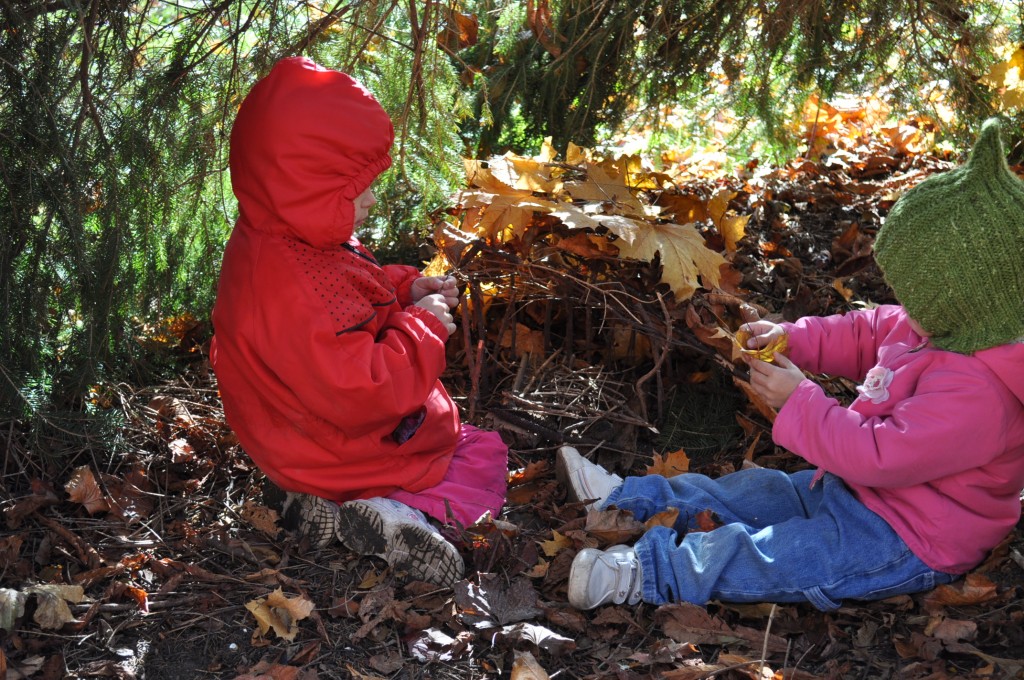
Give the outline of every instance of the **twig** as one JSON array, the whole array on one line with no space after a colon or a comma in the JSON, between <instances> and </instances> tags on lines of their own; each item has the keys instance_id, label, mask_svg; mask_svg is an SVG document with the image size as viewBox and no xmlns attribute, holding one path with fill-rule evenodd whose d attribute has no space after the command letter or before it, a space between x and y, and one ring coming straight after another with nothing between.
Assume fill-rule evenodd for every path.
<instances>
[{"instance_id":1,"label":"twig","mask_svg":"<svg viewBox=\"0 0 1024 680\"><path fill-rule=\"evenodd\" d=\"M71 531L54 520L44 516L38 512L34 512L33 515L36 520L56 533L75 549L82 563L86 565L90 570L98 568L102 562L98 552L77 536Z\"/></svg>"},{"instance_id":2,"label":"twig","mask_svg":"<svg viewBox=\"0 0 1024 680\"><path fill-rule=\"evenodd\" d=\"M761 658L761 662L758 673L758 677L763 677L763 671L766 658L771 627L777 608L777 604L773 603L769 614L764 637Z\"/></svg>"},{"instance_id":3,"label":"twig","mask_svg":"<svg viewBox=\"0 0 1024 680\"><path fill-rule=\"evenodd\" d=\"M669 352L672 341L672 330L673 328L670 315L661 293L657 292L657 299L665 316L666 328L666 340L651 370L636 381L635 385L635 389L640 407L640 414L643 420L649 420L647 413L646 399L644 397L642 390L643 385L653 376L659 372Z\"/></svg>"}]
</instances>

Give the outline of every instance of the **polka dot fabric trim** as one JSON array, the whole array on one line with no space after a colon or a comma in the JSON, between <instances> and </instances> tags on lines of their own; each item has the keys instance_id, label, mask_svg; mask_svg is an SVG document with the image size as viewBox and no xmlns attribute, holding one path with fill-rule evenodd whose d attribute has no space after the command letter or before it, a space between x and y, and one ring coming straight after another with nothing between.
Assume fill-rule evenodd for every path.
<instances>
[{"instance_id":1,"label":"polka dot fabric trim","mask_svg":"<svg viewBox=\"0 0 1024 680\"><path fill-rule=\"evenodd\" d=\"M334 322L336 335L372 325L368 330L376 333L378 313L396 302L395 291L386 274L376 263L348 249L324 250L312 247L295 239L285 239L286 244L299 270L306 278L314 295L320 299Z\"/></svg>"}]
</instances>

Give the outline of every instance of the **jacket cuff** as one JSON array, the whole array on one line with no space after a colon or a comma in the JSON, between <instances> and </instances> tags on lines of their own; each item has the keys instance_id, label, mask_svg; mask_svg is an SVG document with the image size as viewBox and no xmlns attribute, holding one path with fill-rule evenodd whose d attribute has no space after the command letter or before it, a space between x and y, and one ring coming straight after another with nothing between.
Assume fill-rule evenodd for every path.
<instances>
[{"instance_id":1,"label":"jacket cuff","mask_svg":"<svg viewBox=\"0 0 1024 680\"><path fill-rule=\"evenodd\" d=\"M447 340L449 336L447 329L435 315L424 309L414 305L405 308L405 311L419 320L434 334L443 341Z\"/></svg>"},{"instance_id":2,"label":"jacket cuff","mask_svg":"<svg viewBox=\"0 0 1024 680\"><path fill-rule=\"evenodd\" d=\"M792 452L802 456L799 438L799 433L809 419L808 412L810 408L809 403L820 390L819 386L809 379L804 379L793 392L779 411L775 420L772 425L772 438L775 443Z\"/></svg>"}]
</instances>

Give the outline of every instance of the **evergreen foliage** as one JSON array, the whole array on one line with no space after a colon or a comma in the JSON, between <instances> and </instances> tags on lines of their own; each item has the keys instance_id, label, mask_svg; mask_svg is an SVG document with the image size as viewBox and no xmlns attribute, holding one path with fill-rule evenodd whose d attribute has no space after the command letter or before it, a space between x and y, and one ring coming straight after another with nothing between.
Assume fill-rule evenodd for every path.
<instances>
[{"instance_id":1,"label":"evergreen foliage","mask_svg":"<svg viewBox=\"0 0 1024 680\"><path fill-rule=\"evenodd\" d=\"M314 1L222 0L141 3L127 0L0 2L0 222L0 418L81 406L89 385L101 379L142 381L160 368L135 339L152 323L187 311L204 320L214 299L221 250L237 213L227 172L227 143L233 116L247 89L281 57L303 54L362 78L397 122L396 164L378 188L383 208L371 236L389 249L408 244L459 181L459 154L478 156L508 148L529 154L542 136L553 135L556 148L595 141L599 129L614 130L629 113L683 100L695 101L722 72L730 81L728 105L778 131L788 103L805 96L884 86L910 100L929 82L947 81L962 119L971 123L989 112L988 91L976 79L994 59L991 40L1020 40L1021 6L992 1L914 0L725 0L467 0L461 4L423 0ZM462 36L456 20L472 16L470 35Z\"/></svg>"}]
</instances>

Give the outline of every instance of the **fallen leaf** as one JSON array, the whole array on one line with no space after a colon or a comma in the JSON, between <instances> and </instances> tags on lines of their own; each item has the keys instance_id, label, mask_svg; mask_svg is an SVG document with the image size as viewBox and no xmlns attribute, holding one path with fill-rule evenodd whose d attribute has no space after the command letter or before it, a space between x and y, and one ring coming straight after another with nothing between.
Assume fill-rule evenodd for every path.
<instances>
[{"instance_id":1,"label":"fallen leaf","mask_svg":"<svg viewBox=\"0 0 1024 680\"><path fill-rule=\"evenodd\" d=\"M293 641L298 632L298 621L308 617L314 607L314 603L304 596L289 597L284 594L283 589L279 588L265 598L257 598L246 603L245 607L253 614L257 621L261 635L265 635L268 631L272 630L281 638L289 641Z\"/></svg>"},{"instance_id":2,"label":"fallen leaf","mask_svg":"<svg viewBox=\"0 0 1024 680\"><path fill-rule=\"evenodd\" d=\"M690 461L684 450L681 448L663 455L658 454L654 454L652 465L648 466L646 470L647 475L657 474L667 478L672 477L688 472L690 465Z\"/></svg>"},{"instance_id":3,"label":"fallen leaf","mask_svg":"<svg viewBox=\"0 0 1024 680\"><path fill-rule=\"evenodd\" d=\"M649 529L656 526L663 526L669 528L673 528L678 518L679 512L678 508L673 507L658 513L649 518L644 524L645 530Z\"/></svg>"},{"instance_id":4,"label":"fallen leaf","mask_svg":"<svg viewBox=\"0 0 1024 680\"><path fill-rule=\"evenodd\" d=\"M519 648L524 642L556 656L572 653L576 648L576 642L572 639L559 634L543 626L526 622L504 626L501 631L494 636L494 642L503 644L510 643L513 648Z\"/></svg>"},{"instance_id":5,"label":"fallen leaf","mask_svg":"<svg viewBox=\"0 0 1024 680\"><path fill-rule=\"evenodd\" d=\"M477 575L478 584L466 579L455 584L455 602L462 620L467 624L477 628L490 628L534 618L540 615L541 611L538 606L538 593L528 579L516 577L509 582L503 575L491 573L482 573Z\"/></svg>"},{"instance_id":6,"label":"fallen leaf","mask_svg":"<svg viewBox=\"0 0 1024 680\"><path fill-rule=\"evenodd\" d=\"M678 642L695 644L734 645L740 643L749 648L761 650L764 645L772 652L784 652L787 648L787 642L780 637L740 626L733 628L720 619L711 615L705 608L689 603L663 605L655 613L655 622L661 626L666 635Z\"/></svg>"},{"instance_id":7,"label":"fallen leaf","mask_svg":"<svg viewBox=\"0 0 1024 680\"><path fill-rule=\"evenodd\" d=\"M280 534L281 529L277 524L280 518L276 511L265 506L247 500L243 505L240 512L240 517L251 526L257 530L270 537L275 537Z\"/></svg>"},{"instance_id":8,"label":"fallen leaf","mask_svg":"<svg viewBox=\"0 0 1024 680\"><path fill-rule=\"evenodd\" d=\"M90 515L108 511L110 507L101 489L95 476L89 467L84 465L75 469L65 486L65 490L68 494L69 500L81 504Z\"/></svg>"},{"instance_id":9,"label":"fallen leaf","mask_svg":"<svg viewBox=\"0 0 1024 680\"><path fill-rule=\"evenodd\" d=\"M471 641L473 637L472 633L461 633L457 639L450 636L435 628L431 628L422 631L408 642L410 656L423 663L432 662L451 662L462 658L472 652Z\"/></svg>"},{"instance_id":10,"label":"fallen leaf","mask_svg":"<svg viewBox=\"0 0 1024 680\"><path fill-rule=\"evenodd\" d=\"M5 588L0 588L0 628L9 632L13 631L17 619L24 615L27 594L13 589Z\"/></svg>"},{"instance_id":11,"label":"fallen leaf","mask_svg":"<svg viewBox=\"0 0 1024 680\"><path fill-rule=\"evenodd\" d=\"M708 204L708 213L710 218L722 235L728 252L736 252L738 241L744 237L746 225L751 215L741 215L729 214L728 209L729 202L738 195L738 192L727 189L719 189Z\"/></svg>"},{"instance_id":12,"label":"fallen leaf","mask_svg":"<svg viewBox=\"0 0 1024 680\"><path fill-rule=\"evenodd\" d=\"M694 517L693 523L695 526L692 530L703 532L708 532L724 525L715 513L711 509L706 509L697 513Z\"/></svg>"},{"instance_id":13,"label":"fallen leaf","mask_svg":"<svg viewBox=\"0 0 1024 680\"><path fill-rule=\"evenodd\" d=\"M84 590L81 586L56 584L39 584L24 589L25 594L36 595L37 605L33 618L43 629L59 629L65 624L76 620L71 612L67 602L78 604L84 600Z\"/></svg>"},{"instance_id":14,"label":"fallen leaf","mask_svg":"<svg viewBox=\"0 0 1024 680\"><path fill-rule=\"evenodd\" d=\"M551 539L542 541L540 543L542 551L547 557L552 557L564 549L572 546L573 544L571 540L556 530L553 530Z\"/></svg>"},{"instance_id":15,"label":"fallen leaf","mask_svg":"<svg viewBox=\"0 0 1024 680\"><path fill-rule=\"evenodd\" d=\"M970 573L962 580L949 584L940 585L924 597L923 603L928 612L947 606L964 606L981 604L993 600L998 596L997 587L990 579L980 574Z\"/></svg>"},{"instance_id":16,"label":"fallen leaf","mask_svg":"<svg viewBox=\"0 0 1024 680\"><path fill-rule=\"evenodd\" d=\"M952 619L941 616L937 616L932 618L924 629L924 633L946 642L973 641L976 637L978 628L977 623L972 621Z\"/></svg>"},{"instance_id":17,"label":"fallen leaf","mask_svg":"<svg viewBox=\"0 0 1024 680\"><path fill-rule=\"evenodd\" d=\"M511 680L550 680L549 675L529 651L521 651L515 650L513 665L511 671Z\"/></svg>"},{"instance_id":18,"label":"fallen leaf","mask_svg":"<svg viewBox=\"0 0 1024 680\"><path fill-rule=\"evenodd\" d=\"M581 181L564 182L564 190L576 201L596 201L610 203L623 214L639 216L644 216L643 206L637 199L621 174L609 174L606 168L598 164L586 163L587 180Z\"/></svg>"},{"instance_id":19,"label":"fallen leaf","mask_svg":"<svg viewBox=\"0 0 1024 680\"><path fill-rule=\"evenodd\" d=\"M639 229L632 240L621 238L624 233L612 228L621 237L617 243L621 257L651 262L660 252L662 267L661 280L668 284L673 291L677 301L689 299L701 285L707 288L713 288L719 285L720 266L726 261L720 254L706 247L704 239L692 225L646 223L643 229Z\"/></svg>"},{"instance_id":20,"label":"fallen leaf","mask_svg":"<svg viewBox=\"0 0 1024 680\"><path fill-rule=\"evenodd\" d=\"M601 511L589 511L586 517L585 531L605 545L609 546L632 542L643 534L645 529L643 524L636 520L631 512L616 509Z\"/></svg>"}]
</instances>

